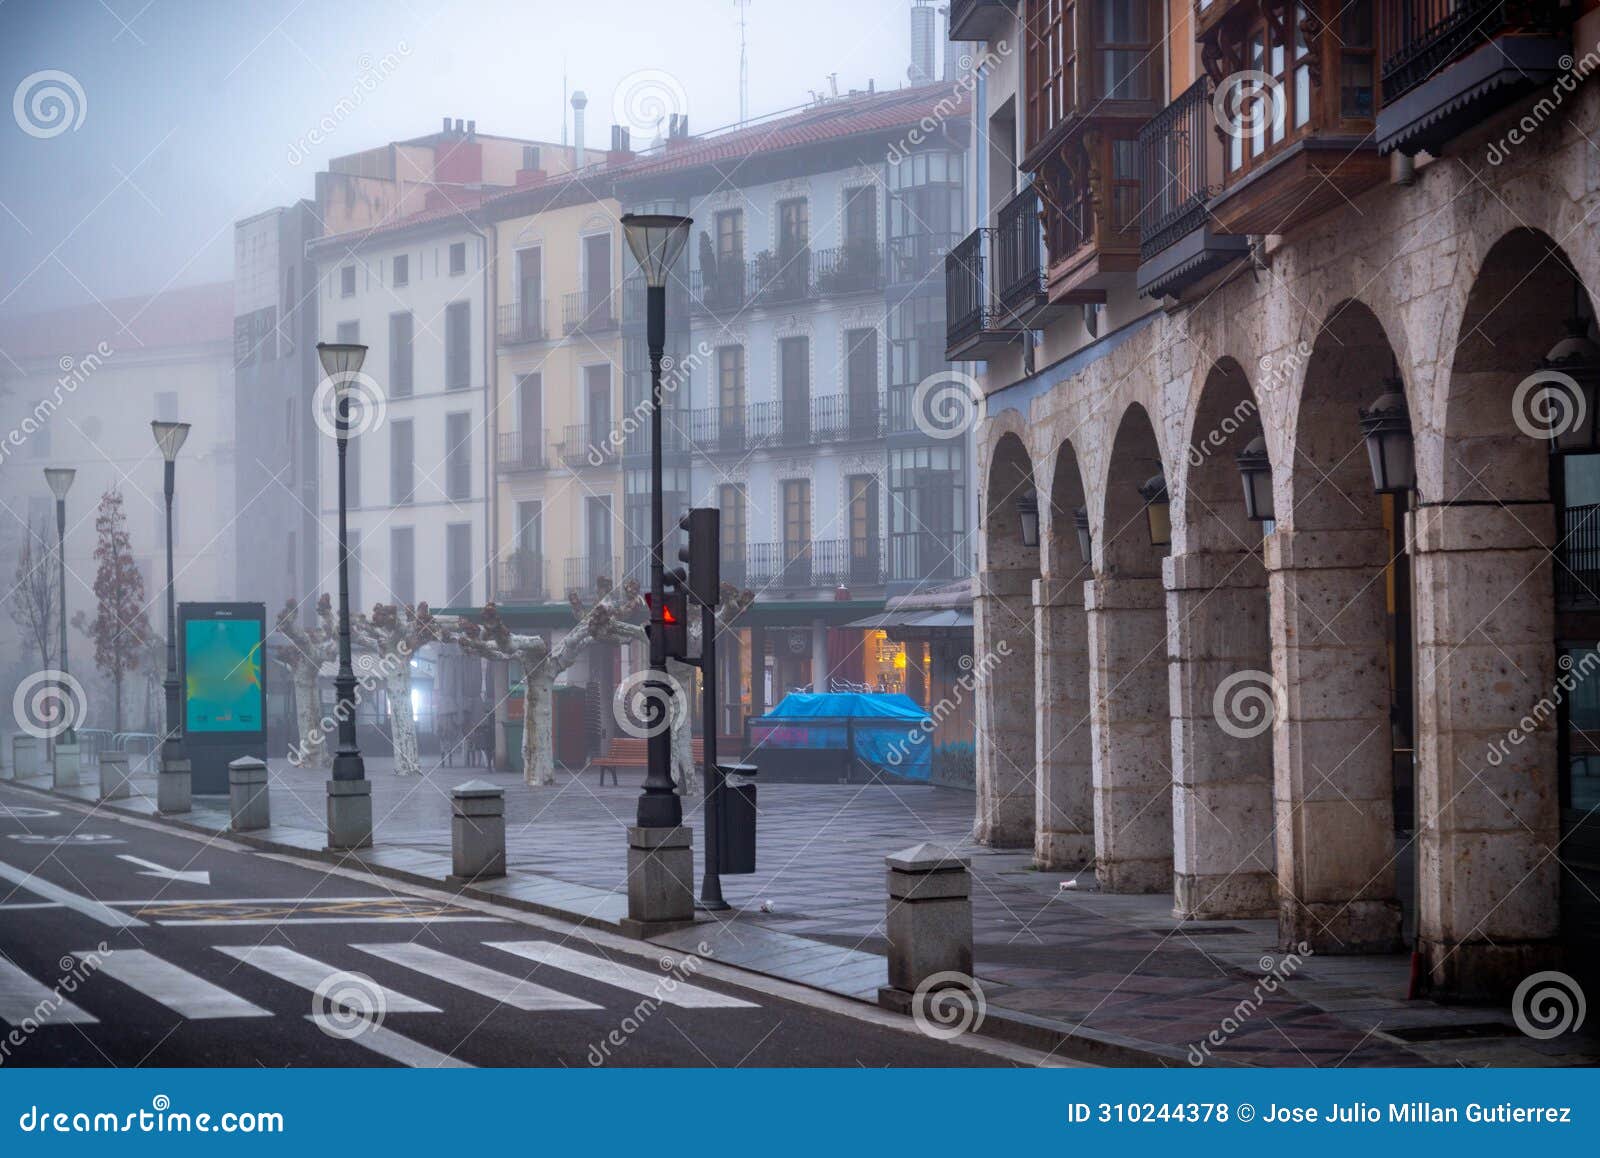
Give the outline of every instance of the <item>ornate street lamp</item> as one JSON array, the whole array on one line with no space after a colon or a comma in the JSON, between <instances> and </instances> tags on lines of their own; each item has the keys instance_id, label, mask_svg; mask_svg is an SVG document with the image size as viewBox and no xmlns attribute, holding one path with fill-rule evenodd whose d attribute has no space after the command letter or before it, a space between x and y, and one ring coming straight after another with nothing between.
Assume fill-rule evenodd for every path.
<instances>
[{"instance_id":1,"label":"ornate street lamp","mask_svg":"<svg viewBox=\"0 0 1600 1158\"><path fill-rule=\"evenodd\" d=\"M1156 547L1171 546L1170 502L1166 483L1162 474L1157 473L1139 487L1139 492L1145 503L1151 544Z\"/></svg>"},{"instance_id":2,"label":"ornate street lamp","mask_svg":"<svg viewBox=\"0 0 1600 1158\"><path fill-rule=\"evenodd\" d=\"M1359 411L1359 422L1366 444L1376 494L1408 494L1415 489L1414 441L1402 384L1397 371L1384 381L1384 393L1369 407Z\"/></svg>"},{"instance_id":3,"label":"ornate street lamp","mask_svg":"<svg viewBox=\"0 0 1600 1158\"><path fill-rule=\"evenodd\" d=\"M1022 544L1027 547L1038 547L1040 539L1039 507L1037 491L1030 489L1016 499L1016 507L1020 521L1020 532Z\"/></svg>"},{"instance_id":4,"label":"ornate street lamp","mask_svg":"<svg viewBox=\"0 0 1600 1158\"><path fill-rule=\"evenodd\" d=\"M59 670L63 677L60 702L66 706L73 702L65 682L68 673L65 544L66 513L65 502L66 496L74 480L76 471L71 468L46 468L44 472L47 483L56 500L56 509L58 536L58 570ZM61 745L72 746L76 744L75 727L69 710L66 727L61 736Z\"/></svg>"},{"instance_id":5,"label":"ornate street lamp","mask_svg":"<svg viewBox=\"0 0 1600 1158\"><path fill-rule=\"evenodd\" d=\"M1082 562L1086 567L1092 565L1092 536L1088 513L1086 507L1080 506L1075 508L1073 514L1078 546Z\"/></svg>"},{"instance_id":6,"label":"ornate street lamp","mask_svg":"<svg viewBox=\"0 0 1600 1158\"><path fill-rule=\"evenodd\" d=\"M328 843L332 849L362 848L371 845L371 806L370 791L356 737L355 708L355 681L351 656L347 514L347 451L352 387L366 356L367 346L348 343L317 343L320 364L335 390L338 498L339 661L335 682L338 743L328 788Z\"/></svg>"},{"instance_id":7,"label":"ornate street lamp","mask_svg":"<svg viewBox=\"0 0 1600 1158\"><path fill-rule=\"evenodd\" d=\"M1253 521L1266 522L1275 520L1271 467L1264 436L1256 436L1235 459L1243 485L1246 516Z\"/></svg>"},{"instance_id":8,"label":"ornate street lamp","mask_svg":"<svg viewBox=\"0 0 1600 1158\"><path fill-rule=\"evenodd\" d=\"M175 488L175 460L190 431L188 423L153 420L151 424L152 433L164 460L164 493L166 524L166 670L163 683L165 706L165 728L161 756L161 771L170 773L187 769L181 762L188 760L179 701L179 685L176 662L174 553L173 548L173 507Z\"/></svg>"},{"instance_id":9,"label":"ornate street lamp","mask_svg":"<svg viewBox=\"0 0 1600 1158\"><path fill-rule=\"evenodd\" d=\"M666 334L666 285L670 271L685 247L693 223L690 217L659 214L626 214L621 218L625 239L646 281L647 337L651 371L651 582L649 650L653 701L665 713L671 700L666 664L664 612L665 596L661 378ZM652 728L647 740L647 771L637 807L637 825L641 828L676 828L682 824L682 808L671 778L671 736L669 727Z\"/></svg>"},{"instance_id":10,"label":"ornate street lamp","mask_svg":"<svg viewBox=\"0 0 1600 1158\"><path fill-rule=\"evenodd\" d=\"M1550 351L1540 365L1540 371L1547 375L1560 375L1570 379L1576 390L1575 398L1565 384L1544 388L1570 396L1567 400L1550 400L1570 408L1570 422L1557 422L1551 427L1550 450L1553 455L1591 454L1600 451L1600 348L1588 337L1589 323L1575 301L1573 316L1566 321L1567 333Z\"/></svg>"}]
</instances>

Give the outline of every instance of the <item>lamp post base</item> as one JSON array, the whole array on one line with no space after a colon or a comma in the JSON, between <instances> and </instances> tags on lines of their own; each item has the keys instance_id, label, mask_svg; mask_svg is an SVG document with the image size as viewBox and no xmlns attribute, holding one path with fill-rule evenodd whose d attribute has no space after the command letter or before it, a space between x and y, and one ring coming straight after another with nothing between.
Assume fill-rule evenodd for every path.
<instances>
[{"instance_id":1,"label":"lamp post base","mask_svg":"<svg viewBox=\"0 0 1600 1158\"><path fill-rule=\"evenodd\" d=\"M332 851L344 851L372 847L372 817L371 782L366 780L334 780L327 781L327 850Z\"/></svg>"},{"instance_id":2,"label":"lamp post base","mask_svg":"<svg viewBox=\"0 0 1600 1158\"><path fill-rule=\"evenodd\" d=\"M652 828L633 826L628 829L628 917L622 924L625 933L642 937L694 922L694 912L692 830L686 827Z\"/></svg>"},{"instance_id":3,"label":"lamp post base","mask_svg":"<svg viewBox=\"0 0 1600 1158\"><path fill-rule=\"evenodd\" d=\"M77 742L68 743L58 739L54 744L54 751L52 771L52 784L55 789L75 787L79 784L80 755L80 746Z\"/></svg>"}]
</instances>

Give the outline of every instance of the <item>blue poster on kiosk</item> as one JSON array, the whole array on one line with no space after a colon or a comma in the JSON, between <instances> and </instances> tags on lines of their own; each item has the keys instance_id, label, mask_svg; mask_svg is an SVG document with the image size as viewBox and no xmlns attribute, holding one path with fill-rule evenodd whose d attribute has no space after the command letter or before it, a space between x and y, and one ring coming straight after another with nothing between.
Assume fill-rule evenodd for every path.
<instances>
[{"instance_id":1,"label":"blue poster on kiosk","mask_svg":"<svg viewBox=\"0 0 1600 1158\"><path fill-rule=\"evenodd\" d=\"M225 794L228 790L227 764L246 754L266 759L265 616L264 603L188 603L179 605L180 638L179 643L186 748L191 762L193 791L197 794Z\"/></svg>"}]
</instances>

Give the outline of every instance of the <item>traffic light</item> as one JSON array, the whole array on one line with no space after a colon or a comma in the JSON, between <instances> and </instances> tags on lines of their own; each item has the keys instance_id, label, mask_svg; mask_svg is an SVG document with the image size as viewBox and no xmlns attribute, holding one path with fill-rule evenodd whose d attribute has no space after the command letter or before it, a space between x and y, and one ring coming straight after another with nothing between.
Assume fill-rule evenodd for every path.
<instances>
[{"instance_id":1,"label":"traffic light","mask_svg":"<svg viewBox=\"0 0 1600 1158\"><path fill-rule=\"evenodd\" d=\"M689 659L688 614L688 595L685 584L685 578L681 569L668 569L665 574L665 598L663 610L664 650L665 657L683 660ZM653 609L653 598L648 592L645 596L646 607ZM653 630L653 622L646 631Z\"/></svg>"},{"instance_id":2,"label":"traffic light","mask_svg":"<svg viewBox=\"0 0 1600 1158\"><path fill-rule=\"evenodd\" d=\"M716 607L720 601L720 572L719 561L720 514L717 508L692 508L678 523L687 536L687 545L679 549L679 557L687 566L687 585L689 592L698 603L706 607Z\"/></svg>"}]
</instances>

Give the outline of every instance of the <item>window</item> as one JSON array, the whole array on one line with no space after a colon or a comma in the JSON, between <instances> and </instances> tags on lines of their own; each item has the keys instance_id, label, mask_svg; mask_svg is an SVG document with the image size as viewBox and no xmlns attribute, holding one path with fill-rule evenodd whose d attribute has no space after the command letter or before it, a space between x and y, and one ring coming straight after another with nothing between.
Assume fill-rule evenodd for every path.
<instances>
[{"instance_id":1,"label":"window","mask_svg":"<svg viewBox=\"0 0 1600 1158\"><path fill-rule=\"evenodd\" d=\"M406 606L414 606L416 602L415 589L415 533L412 527L395 527L390 529L390 591L393 601Z\"/></svg>"},{"instance_id":2,"label":"window","mask_svg":"<svg viewBox=\"0 0 1600 1158\"><path fill-rule=\"evenodd\" d=\"M336 341L343 344L360 344L360 326L359 321L345 321L337 324L336 331Z\"/></svg>"},{"instance_id":3,"label":"window","mask_svg":"<svg viewBox=\"0 0 1600 1158\"><path fill-rule=\"evenodd\" d=\"M580 314L586 324L599 328L610 325L613 315L611 300L612 272L611 234L603 233L583 238L583 273L584 295Z\"/></svg>"},{"instance_id":4,"label":"window","mask_svg":"<svg viewBox=\"0 0 1600 1158\"><path fill-rule=\"evenodd\" d=\"M585 587L592 586L592 580L602 574L610 575L613 552L613 532L614 518L612 510L612 500L610 496L592 496L586 499L586 540L591 569Z\"/></svg>"},{"instance_id":5,"label":"window","mask_svg":"<svg viewBox=\"0 0 1600 1158\"><path fill-rule=\"evenodd\" d=\"M449 245L449 273L454 276L466 273L466 242L456 242Z\"/></svg>"},{"instance_id":6,"label":"window","mask_svg":"<svg viewBox=\"0 0 1600 1158\"><path fill-rule=\"evenodd\" d=\"M414 501L414 429L412 420L407 419L390 422L390 501L396 505L408 505Z\"/></svg>"},{"instance_id":7,"label":"window","mask_svg":"<svg viewBox=\"0 0 1600 1158\"><path fill-rule=\"evenodd\" d=\"M737 484L725 484L718 487L718 505L720 513L720 569L722 576L730 582L742 583L745 575L747 525L746 520L747 502L744 487Z\"/></svg>"},{"instance_id":8,"label":"window","mask_svg":"<svg viewBox=\"0 0 1600 1158\"><path fill-rule=\"evenodd\" d=\"M1077 47L1074 40L1076 0L1030 0L1024 27L1028 83L1029 147L1038 143L1076 108Z\"/></svg>"},{"instance_id":9,"label":"window","mask_svg":"<svg viewBox=\"0 0 1600 1158\"><path fill-rule=\"evenodd\" d=\"M409 285L409 255L397 255L393 257L392 274L392 283L394 287L403 287Z\"/></svg>"},{"instance_id":10,"label":"window","mask_svg":"<svg viewBox=\"0 0 1600 1158\"><path fill-rule=\"evenodd\" d=\"M741 209L719 211L715 216L716 234L716 256L719 267L726 262L743 263L745 250L744 227L744 215Z\"/></svg>"},{"instance_id":11,"label":"window","mask_svg":"<svg viewBox=\"0 0 1600 1158\"><path fill-rule=\"evenodd\" d=\"M876 329L868 328L848 331L845 336L848 420L851 437L876 437L878 425L878 334Z\"/></svg>"},{"instance_id":12,"label":"window","mask_svg":"<svg viewBox=\"0 0 1600 1158\"><path fill-rule=\"evenodd\" d=\"M745 424L746 391L745 382L745 349L741 346L723 346L717 350L717 398L719 438L732 448L738 448L742 443Z\"/></svg>"},{"instance_id":13,"label":"window","mask_svg":"<svg viewBox=\"0 0 1600 1158\"><path fill-rule=\"evenodd\" d=\"M472 491L471 468L471 443L470 414L466 412L453 412L446 415L446 493L449 500L460 501L470 499Z\"/></svg>"},{"instance_id":14,"label":"window","mask_svg":"<svg viewBox=\"0 0 1600 1158\"><path fill-rule=\"evenodd\" d=\"M516 521L515 536L518 551L528 556L536 557L542 555L542 502L537 500L517 502L515 514Z\"/></svg>"},{"instance_id":15,"label":"window","mask_svg":"<svg viewBox=\"0 0 1600 1158\"><path fill-rule=\"evenodd\" d=\"M1114 100L1148 100L1152 95L1150 62L1151 58L1150 6L1147 0L1100 0L1095 5L1101 26L1097 29L1098 72L1097 97Z\"/></svg>"},{"instance_id":16,"label":"window","mask_svg":"<svg viewBox=\"0 0 1600 1158\"><path fill-rule=\"evenodd\" d=\"M810 441L810 418L809 339L802 337L780 339L780 382L782 442L794 444Z\"/></svg>"},{"instance_id":17,"label":"window","mask_svg":"<svg viewBox=\"0 0 1600 1158\"><path fill-rule=\"evenodd\" d=\"M810 558L811 512L811 485L809 480L798 479L782 481L783 562L786 575L785 582L792 586L809 584L809 576L804 569Z\"/></svg>"},{"instance_id":18,"label":"window","mask_svg":"<svg viewBox=\"0 0 1600 1158\"><path fill-rule=\"evenodd\" d=\"M965 545L965 456L960 444L891 449L889 465L889 566L891 578L901 580L948 580L966 574Z\"/></svg>"},{"instance_id":19,"label":"window","mask_svg":"<svg viewBox=\"0 0 1600 1158\"><path fill-rule=\"evenodd\" d=\"M1366 2L1347 3L1340 10L1340 116L1346 119L1365 120L1375 117L1374 96L1375 91L1374 76L1375 63L1372 3Z\"/></svg>"},{"instance_id":20,"label":"window","mask_svg":"<svg viewBox=\"0 0 1600 1158\"><path fill-rule=\"evenodd\" d=\"M537 247L518 250L517 257L518 298L519 306L517 336L524 339L537 339L543 335L543 316L542 249Z\"/></svg>"},{"instance_id":21,"label":"window","mask_svg":"<svg viewBox=\"0 0 1600 1158\"><path fill-rule=\"evenodd\" d=\"M446 575L447 597L450 606L459 607L472 605L472 539L470 523L451 523L446 526Z\"/></svg>"},{"instance_id":22,"label":"window","mask_svg":"<svg viewBox=\"0 0 1600 1158\"><path fill-rule=\"evenodd\" d=\"M446 348L445 385L447 389L463 389L471 384L471 307L469 302L455 302L448 306L446 312Z\"/></svg>"},{"instance_id":23,"label":"window","mask_svg":"<svg viewBox=\"0 0 1600 1158\"><path fill-rule=\"evenodd\" d=\"M390 393L395 397L407 397L412 394L414 385L413 368L413 342L414 320L410 312L391 314L389 320L390 366Z\"/></svg>"},{"instance_id":24,"label":"window","mask_svg":"<svg viewBox=\"0 0 1600 1158\"><path fill-rule=\"evenodd\" d=\"M875 186L867 185L846 190L844 214L844 239L847 247L861 247L875 244L877 237L877 192Z\"/></svg>"},{"instance_id":25,"label":"window","mask_svg":"<svg viewBox=\"0 0 1600 1158\"><path fill-rule=\"evenodd\" d=\"M856 475L847 478L850 563L850 579L852 583L867 584L879 582L879 521L878 478L872 475Z\"/></svg>"},{"instance_id":26,"label":"window","mask_svg":"<svg viewBox=\"0 0 1600 1158\"><path fill-rule=\"evenodd\" d=\"M1306 3L1297 3L1285 24L1261 18L1248 25L1243 38L1243 68L1260 71L1271 78L1272 92L1265 83L1244 87L1238 95L1238 107L1248 113L1247 132L1229 136L1227 143L1227 168L1236 173L1256 159L1268 156L1283 142L1297 138L1313 120L1313 48L1304 33L1314 8ZM1340 18L1342 44L1341 71L1347 61L1353 66L1348 74L1341 72L1341 84L1349 78L1348 107L1365 107L1366 112L1344 111L1343 116L1370 119L1373 115L1373 55L1370 3L1357 0L1345 7ZM1367 72L1364 87L1359 76L1363 61Z\"/></svg>"},{"instance_id":27,"label":"window","mask_svg":"<svg viewBox=\"0 0 1600 1158\"><path fill-rule=\"evenodd\" d=\"M789 261L809 245L809 213L808 202L803 198L783 200L778 203L778 254L781 263Z\"/></svg>"},{"instance_id":28,"label":"window","mask_svg":"<svg viewBox=\"0 0 1600 1158\"><path fill-rule=\"evenodd\" d=\"M340 296L344 298L353 297L356 291L356 270L354 265L346 265L340 268Z\"/></svg>"},{"instance_id":29,"label":"window","mask_svg":"<svg viewBox=\"0 0 1600 1158\"><path fill-rule=\"evenodd\" d=\"M586 418L591 442L598 444L611 430L611 367L609 363L600 363L584 367Z\"/></svg>"},{"instance_id":30,"label":"window","mask_svg":"<svg viewBox=\"0 0 1600 1158\"><path fill-rule=\"evenodd\" d=\"M518 414L520 435L520 463L525 467L539 462L543 439L542 392L542 377L537 372L520 376L517 381Z\"/></svg>"}]
</instances>

